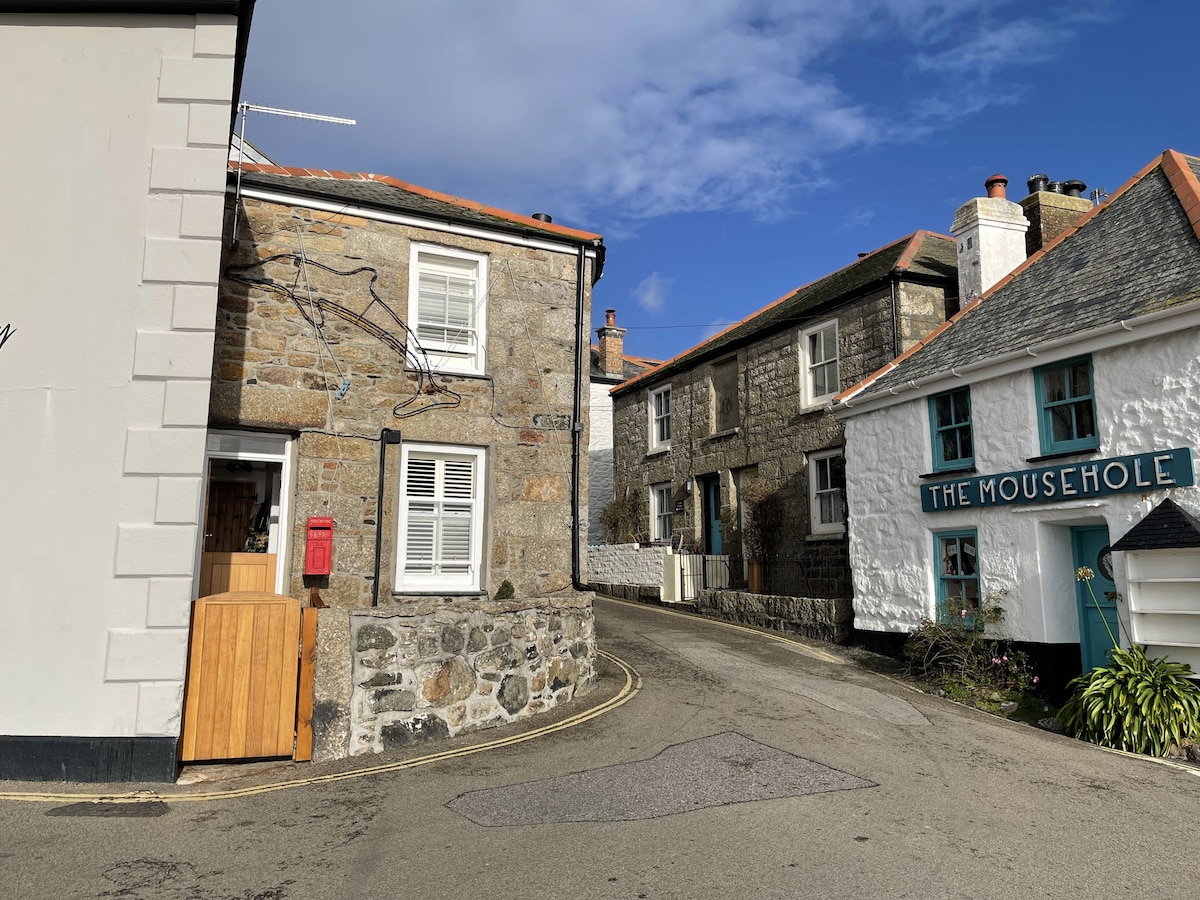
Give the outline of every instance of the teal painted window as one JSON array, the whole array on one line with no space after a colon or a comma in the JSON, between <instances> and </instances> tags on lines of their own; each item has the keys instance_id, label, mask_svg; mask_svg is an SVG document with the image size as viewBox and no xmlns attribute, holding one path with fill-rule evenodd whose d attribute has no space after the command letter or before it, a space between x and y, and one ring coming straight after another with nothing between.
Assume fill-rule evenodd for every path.
<instances>
[{"instance_id":1,"label":"teal painted window","mask_svg":"<svg viewBox=\"0 0 1200 900\"><path fill-rule=\"evenodd\" d=\"M1081 357L1034 369L1036 397L1038 402L1040 443L1042 454L1094 449L1099 447L1096 422L1092 366L1090 357Z\"/></svg>"},{"instance_id":2,"label":"teal painted window","mask_svg":"<svg viewBox=\"0 0 1200 900\"><path fill-rule=\"evenodd\" d=\"M939 618L945 619L951 616L960 616L971 619L980 605L980 588L976 530L965 530L934 533L937 606Z\"/></svg>"},{"instance_id":3,"label":"teal painted window","mask_svg":"<svg viewBox=\"0 0 1200 900\"><path fill-rule=\"evenodd\" d=\"M965 387L935 395L929 399L929 411L933 452L933 471L950 471L974 467L973 437L969 388Z\"/></svg>"}]
</instances>

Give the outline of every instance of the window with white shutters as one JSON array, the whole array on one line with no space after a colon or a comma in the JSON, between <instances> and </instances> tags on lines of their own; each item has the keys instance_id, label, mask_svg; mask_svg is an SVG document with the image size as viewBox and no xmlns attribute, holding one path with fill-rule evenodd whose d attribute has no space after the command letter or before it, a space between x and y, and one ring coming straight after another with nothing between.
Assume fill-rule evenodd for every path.
<instances>
[{"instance_id":1,"label":"window with white shutters","mask_svg":"<svg viewBox=\"0 0 1200 900\"><path fill-rule=\"evenodd\" d=\"M407 444L403 451L400 498L400 548L397 581L397 590L479 590L482 531L481 493L483 458L482 449Z\"/></svg>"},{"instance_id":2,"label":"window with white shutters","mask_svg":"<svg viewBox=\"0 0 1200 900\"><path fill-rule=\"evenodd\" d=\"M483 374L486 314L487 257L442 247L414 244L410 265L409 326L434 369L476 374Z\"/></svg>"}]
</instances>

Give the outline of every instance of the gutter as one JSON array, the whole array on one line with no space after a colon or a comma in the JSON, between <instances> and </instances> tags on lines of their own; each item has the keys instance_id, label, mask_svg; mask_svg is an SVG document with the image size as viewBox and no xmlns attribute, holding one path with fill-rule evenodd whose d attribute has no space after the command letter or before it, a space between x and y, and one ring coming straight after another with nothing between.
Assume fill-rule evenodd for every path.
<instances>
[{"instance_id":1,"label":"gutter","mask_svg":"<svg viewBox=\"0 0 1200 900\"><path fill-rule=\"evenodd\" d=\"M833 408L842 419L862 412L889 407L907 401L905 394L918 391L944 383L952 383L971 374L989 371L989 377L997 377L1026 369L1030 358L1051 355L1044 363L1072 355L1123 346L1136 341L1173 333L1184 328L1200 326L1200 302L1193 302L1182 306L1166 308L1131 319L1123 319L1085 331L1033 344L992 357L972 362L868 394L860 403L857 399L866 391L866 387L834 404ZM890 367L879 378L885 377L900 366L890 363ZM1058 349L1070 347L1070 354L1053 354ZM1174 320L1185 317L1193 321L1180 323Z\"/></svg>"}]
</instances>

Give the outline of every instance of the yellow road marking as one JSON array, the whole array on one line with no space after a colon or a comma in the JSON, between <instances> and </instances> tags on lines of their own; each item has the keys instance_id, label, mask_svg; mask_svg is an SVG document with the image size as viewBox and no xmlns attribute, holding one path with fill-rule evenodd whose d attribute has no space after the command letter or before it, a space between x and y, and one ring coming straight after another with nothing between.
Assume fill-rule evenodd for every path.
<instances>
[{"instance_id":1,"label":"yellow road marking","mask_svg":"<svg viewBox=\"0 0 1200 900\"><path fill-rule=\"evenodd\" d=\"M208 801L250 796L306 786L325 784L409 769L428 764L462 757L517 744L583 724L622 706L639 693L642 687L642 677L632 666L607 651L598 650L597 654L618 666L625 673L625 682L616 695L595 707L552 724L519 734L500 738L470 747L450 749L399 762L383 764L354 770L243 788L181 794L142 791L123 794L0 792L0 800L31 802L86 802L131 803L159 802L174 803Z\"/></svg>"},{"instance_id":2,"label":"yellow road marking","mask_svg":"<svg viewBox=\"0 0 1200 900\"><path fill-rule=\"evenodd\" d=\"M628 601L599 594L598 599L649 610L666 615L684 618L694 622L699 621L760 636L776 642L793 646L801 652L826 662L846 666L846 660L836 655L807 645L789 637L730 622L698 615L679 612L659 606Z\"/></svg>"}]
</instances>

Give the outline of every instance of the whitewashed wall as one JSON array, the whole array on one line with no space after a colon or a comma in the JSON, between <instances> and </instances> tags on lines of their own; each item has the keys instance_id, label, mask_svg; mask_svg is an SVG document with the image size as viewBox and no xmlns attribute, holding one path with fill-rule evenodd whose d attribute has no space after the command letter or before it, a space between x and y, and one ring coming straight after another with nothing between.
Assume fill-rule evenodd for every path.
<instances>
[{"instance_id":1,"label":"whitewashed wall","mask_svg":"<svg viewBox=\"0 0 1200 900\"><path fill-rule=\"evenodd\" d=\"M850 557L854 581L855 628L906 632L934 613L934 532L972 527L978 530L981 581L984 594L1006 590L1007 635L1020 640L1070 644L1079 640L1069 527L1105 523L1114 543L1167 495L1191 512L1200 514L1200 488L1114 495L1090 500L923 513L920 500L921 474L932 471L927 396L903 404L846 417ZM1092 353L1102 457L1112 457L1180 447L1200 448L1200 331L1191 330ZM1031 370L970 384L977 470L983 474L1035 468L1025 460L1040 454ZM1117 591L1129 596L1122 555L1113 554Z\"/></svg>"},{"instance_id":2,"label":"whitewashed wall","mask_svg":"<svg viewBox=\"0 0 1200 900\"><path fill-rule=\"evenodd\" d=\"M593 583L647 585L662 586L664 559L668 549L666 545L643 546L632 543L590 547L588 553L588 565L589 577Z\"/></svg>"},{"instance_id":3,"label":"whitewashed wall","mask_svg":"<svg viewBox=\"0 0 1200 900\"><path fill-rule=\"evenodd\" d=\"M0 273L4 287L0 321L17 329L0 353L0 467L5 471L0 540L6 578L0 597L0 735L175 736L179 727L206 426L236 29L234 16L61 16L0 16L0 56L12 77L0 100L7 138L0 143L0 191L7 214L0 218Z\"/></svg>"},{"instance_id":4,"label":"whitewashed wall","mask_svg":"<svg viewBox=\"0 0 1200 900\"><path fill-rule=\"evenodd\" d=\"M606 543L606 534L600 518L605 507L613 498L614 463L613 458L613 408L609 390L613 385L590 383L590 422L588 457L588 518L587 541L589 545Z\"/></svg>"}]
</instances>

